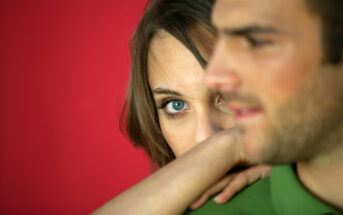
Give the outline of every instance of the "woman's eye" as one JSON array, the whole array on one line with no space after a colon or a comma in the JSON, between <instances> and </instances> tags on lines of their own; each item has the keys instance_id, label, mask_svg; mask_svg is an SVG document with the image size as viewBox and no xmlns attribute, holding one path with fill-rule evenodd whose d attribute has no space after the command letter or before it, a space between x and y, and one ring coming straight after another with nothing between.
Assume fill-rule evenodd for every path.
<instances>
[{"instance_id":1,"label":"woman's eye","mask_svg":"<svg viewBox=\"0 0 343 215\"><path fill-rule=\"evenodd\" d=\"M215 102L215 106L218 107L219 107L224 104L224 100L222 96L223 95L217 94L219 95L216 95L214 102Z\"/></svg>"},{"instance_id":2,"label":"woman's eye","mask_svg":"<svg viewBox=\"0 0 343 215\"><path fill-rule=\"evenodd\" d=\"M219 105L223 104L224 100L223 102L223 99L221 95L218 95L216 99L216 104Z\"/></svg>"},{"instance_id":3,"label":"woman's eye","mask_svg":"<svg viewBox=\"0 0 343 215\"><path fill-rule=\"evenodd\" d=\"M178 100L175 100L168 102L166 106L165 107L165 108L168 114L169 113L173 114L183 111L185 109L186 109L187 106L185 102Z\"/></svg>"},{"instance_id":4,"label":"woman's eye","mask_svg":"<svg viewBox=\"0 0 343 215\"><path fill-rule=\"evenodd\" d=\"M215 99L215 105L218 109L219 110L225 113L230 115L233 114L231 110L229 110L227 105L226 104L225 106L226 102L222 96L223 95L218 94Z\"/></svg>"}]
</instances>

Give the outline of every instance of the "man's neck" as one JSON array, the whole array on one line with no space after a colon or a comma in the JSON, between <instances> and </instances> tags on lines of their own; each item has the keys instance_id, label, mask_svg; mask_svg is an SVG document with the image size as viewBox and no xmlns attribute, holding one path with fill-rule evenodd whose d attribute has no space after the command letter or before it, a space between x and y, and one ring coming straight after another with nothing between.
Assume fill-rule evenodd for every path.
<instances>
[{"instance_id":1,"label":"man's neck","mask_svg":"<svg viewBox=\"0 0 343 215\"><path fill-rule=\"evenodd\" d=\"M297 174L300 180L307 189L316 196L323 201L331 205L341 211L343 211L343 147L340 147L340 149L336 150L332 153L321 156L308 162L297 162Z\"/></svg>"}]
</instances>

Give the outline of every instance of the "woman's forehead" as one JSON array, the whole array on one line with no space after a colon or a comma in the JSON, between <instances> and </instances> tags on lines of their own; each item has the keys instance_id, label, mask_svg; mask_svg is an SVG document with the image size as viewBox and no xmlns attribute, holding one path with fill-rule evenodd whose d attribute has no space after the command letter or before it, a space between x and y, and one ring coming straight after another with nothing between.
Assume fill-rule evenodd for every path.
<instances>
[{"instance_id":1,"label":"woman's forehead","mask_svg":"<svg viewBox=\"0 0 343 215\"><path fill-rule=\"evenodd\" d=\"M163 32L163 33L154 38L151 45L148 61L148 69L149 83L152 90L159 88L176 91L185 96L194 96L199 93L206 91L206 89L202 82L204 73L204 71L200 64L194 56L184 45L171 35L169 33Z\"/></svg>"},{"instance_id":2,"label":"woman's forehead","mask_svg":"<svg viewBox=\"0 0 343 215\"><path fill-rule=\"evenodd\" d=\"M184 45L171 35L165 32L164 32L162 36L158 35L152 40L148 58L148 69L149 81L153 83L157 81L159 82L164 81L171 82L175 82L190 83L197 82L202 80L202 76L204 72L200 64L194 56Z\"/></svg>"}]
</instances>

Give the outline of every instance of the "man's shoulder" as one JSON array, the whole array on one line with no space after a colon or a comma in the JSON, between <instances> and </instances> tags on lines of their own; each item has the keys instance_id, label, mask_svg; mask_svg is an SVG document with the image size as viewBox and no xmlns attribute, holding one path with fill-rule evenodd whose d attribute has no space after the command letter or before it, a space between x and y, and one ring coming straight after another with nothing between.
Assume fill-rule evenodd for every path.
<instances>
[{"instance_id":1,"label":"man's shoulder","mask_svg":"<svg viewBox=\"0 0 343 215\"><path fill-rule=\"evenodd\" d=\"M230 214L263 214L267 215L276 213L273 210L272 205L270 187L270 178L266 178L261 180L260 180L244 189L228 202L224 204L218 204L214 202L212 198L204 205L200 208L196 210L189 210L184 214L191 215L205 215L209 214L213 215Z\"/></svg>"}]
</instances>

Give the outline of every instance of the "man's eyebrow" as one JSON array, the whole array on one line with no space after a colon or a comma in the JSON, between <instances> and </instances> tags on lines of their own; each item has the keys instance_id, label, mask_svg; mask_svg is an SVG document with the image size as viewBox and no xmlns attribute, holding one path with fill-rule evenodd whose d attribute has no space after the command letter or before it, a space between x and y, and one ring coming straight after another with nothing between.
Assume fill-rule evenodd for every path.
<instances>
[{"instance_id":1,"label":"man's eyebrow","mask_svg":"<svg viewBox=\"0 0 343 215\"><path fill-rule=\"evenodd\" d=\"M151 93L156 94L165 94L177 96L181 96L181 94L175 91L174 91L167 89L159 88L157 88L151 91L153 92Z\"/></svg>"},{"instance_id":2,"label":"man's eyebrow","mask_svg":"<svg viewBox=\"0 0 343 215\"><path fill-rule=\"evenodd\" d=\"M258 25L252 25L243 27L239 28L234 28L232 29L228 28L224 28L223 31L225 35L230 36L241 36L253 34L264 33L279 33L279 31L272 27L266 27Z\"/></svg>"}]
</instances>

